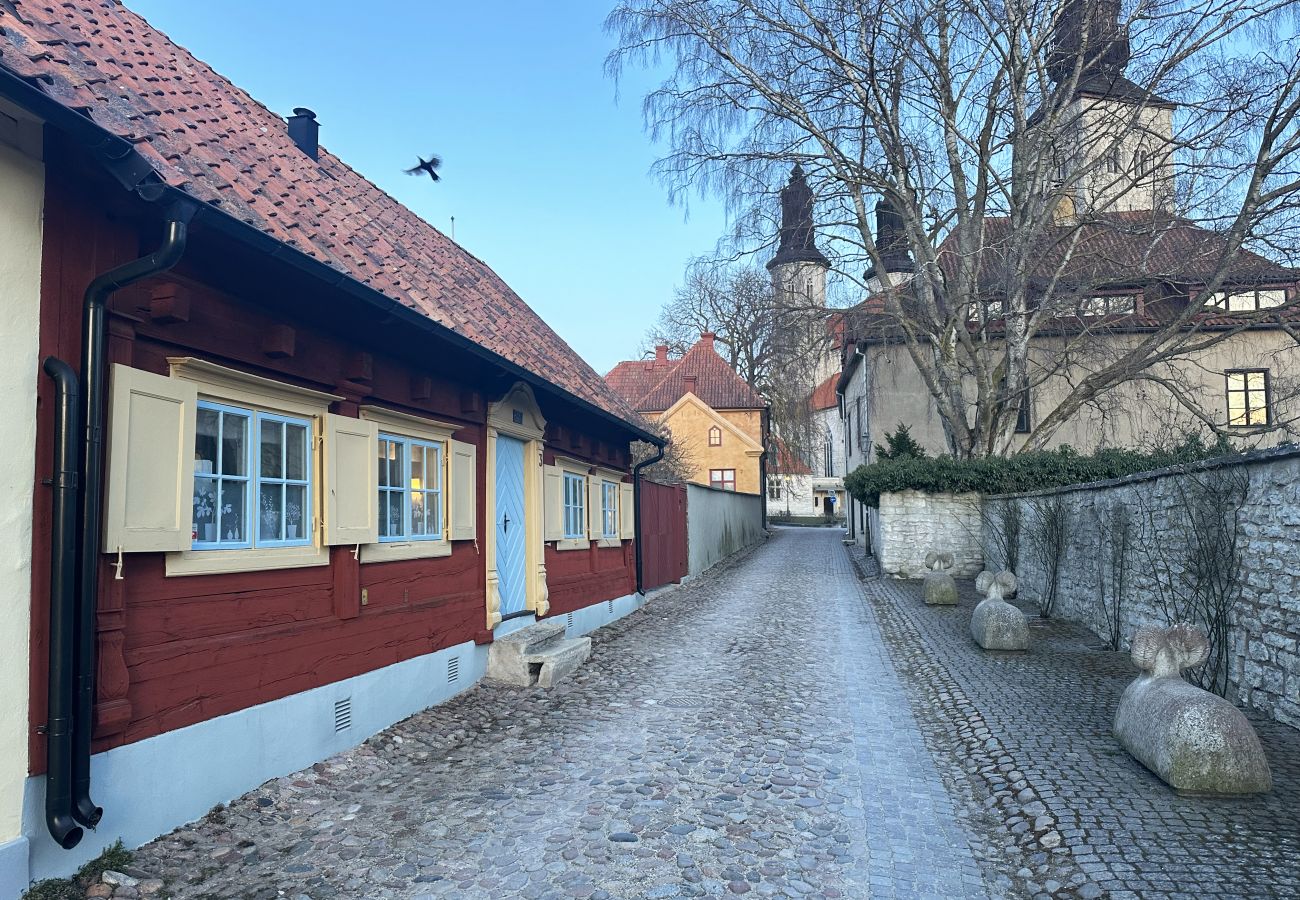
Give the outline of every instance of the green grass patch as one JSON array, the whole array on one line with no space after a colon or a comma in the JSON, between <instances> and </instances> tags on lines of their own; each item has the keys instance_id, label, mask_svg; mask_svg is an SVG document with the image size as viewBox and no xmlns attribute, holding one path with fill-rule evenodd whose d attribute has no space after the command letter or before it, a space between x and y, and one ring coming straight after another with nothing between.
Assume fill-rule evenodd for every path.
<instances>
[{"instance_id":1,"label":"green grass patch","mask_svg":"<svg viewBox=\"0 0 1300 900\"><path fill-rule=\"evenodd\" d=\"M22 900L83 900L86 888L99 881L105 871L113 870L119 871L130 865L134 855L118 840L103 851L99 856L85 864L72 878L62 879L49 879L36 883L23 894Z\"/></svg>"}]
</instances>

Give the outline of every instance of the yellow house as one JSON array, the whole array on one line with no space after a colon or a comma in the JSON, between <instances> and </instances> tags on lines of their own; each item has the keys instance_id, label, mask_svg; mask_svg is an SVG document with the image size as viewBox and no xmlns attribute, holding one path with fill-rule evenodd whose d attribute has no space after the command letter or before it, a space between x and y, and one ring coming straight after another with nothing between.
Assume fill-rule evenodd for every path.
<instances>
[{"instance_id":1,"label":"yellow house","mask_svg":"<svg viewBox=\"0 0 1300 900\"><path fill-rule=\"evenodd\" d=\"M606 382L643 416L665 423L692 469L690 482L748 493L762 493L764 484L764 456L768 424L768 402L743 379L715 349L716 335L707 331L681 358L670 359L667 345L657 346L655 359L622 361L606 375Z\"/></svg>"}]
</instances>

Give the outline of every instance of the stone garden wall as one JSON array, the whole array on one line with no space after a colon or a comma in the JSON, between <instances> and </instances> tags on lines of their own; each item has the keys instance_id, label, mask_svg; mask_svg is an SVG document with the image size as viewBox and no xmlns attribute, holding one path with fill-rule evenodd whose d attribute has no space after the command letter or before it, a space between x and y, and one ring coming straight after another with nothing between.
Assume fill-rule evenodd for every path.
<instances>
[{"instance_id":1,"label":"stone garden wall","mask_svg":"<svg viewBox=\"0 0 1300 900\"><path fill-rule=\"evenodd\" d=\"M983 545L991 567L1003 565L1007 542L998 536L1009 504L1018 507L1022 524L1017 570L1023 599L1040 602L1046 593L1048 568L1041 540L1043 515L1058 499L1066 516L1055 615L1085 624L1104 641L1109 639L1116 621L1120 647L1127 648L1137 627L1148 624L1166 625L1181 603L1195 603L1196 561L1207 557L1195 547L1209 532L1204 525L1205 498L1221 500L1233 485L1246 490L1237 515L1231 516L1235 503L1220 502L1218 514L1238 523L1218 533L1218 540L1233 539L1240 562L1240 592L1228 621L1224 644L1229 696L1241 705L1300 728L1300 449L1293 447L1255 452L1233 462L1212 461L1183 469L1167 470L1052 491L985 498ZM1123 578L1115 577L1123 560Z\"/></svg>"},{"instance_id":2,"label":"stone garden wall","mask_svg":"<svg viewBox=\"0 0 1300 900\"><path fill-rule=\"evenodd\" d=\"M980 496L974 493L956 494L932 494L909 490L881 495L878 510L872 510L871 545L883 573L892 577L917 578L925 574L925 554L932 550L953 553L954 566L950 573L955 577L975 577L982 569Z\"/></svg>"}]
</instances>

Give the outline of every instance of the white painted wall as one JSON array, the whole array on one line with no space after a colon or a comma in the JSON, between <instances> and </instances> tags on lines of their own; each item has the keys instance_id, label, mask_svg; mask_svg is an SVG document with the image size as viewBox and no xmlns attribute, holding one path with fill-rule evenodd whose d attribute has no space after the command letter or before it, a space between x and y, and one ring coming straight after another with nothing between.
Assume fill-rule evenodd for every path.
<instances>
[{"instance_id":1,"label":"white painted wall","mask_svg":"<svg viewBox=\"0 0 1300 900\"><path fill-rule=\"evenodd\" d=\"M760 495L735 492L687 484L688 574L697 575L728 556L765 538L762 519L762 499Z\"/></svg>"},{"instance_id":2,"label":"white painted wall","mask_svg":"<svg viewBox=\"0 0 1300 900\"><path fill-rule=\"evenodd\" d=\"M36 418L35 394L39 375L38 344L39 298L44 188L44 167L39 157L39 142L32 146L30 123L19 122L0 106L0 385L0 419L6 426L5 450L0 455L0 608L0 896L9 896L8 890L26 874L26 848L21 836L24 782L27 770L32 521L32 504Z\"/></svg>"}]
</instances>

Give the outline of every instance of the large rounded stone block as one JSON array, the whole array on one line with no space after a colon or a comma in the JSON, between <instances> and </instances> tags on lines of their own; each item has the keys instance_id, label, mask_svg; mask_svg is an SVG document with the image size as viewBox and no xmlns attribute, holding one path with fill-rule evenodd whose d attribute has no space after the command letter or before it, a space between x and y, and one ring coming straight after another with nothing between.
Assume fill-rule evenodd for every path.
<instances>
[{"instance_id":1,"label":"large rounded stone block","mask_svg":"<svg viewBox=\"0 0 1300 900\"><path fill-rule=\"evenodd\" d=\"M973 610L970 626L972 636L978 645L987 650L998 650L1011 651L1028 649L1029 629L1027 619L1023 612L1003 599L1005 594L1015 590L1017 580L1012 572L1006 571L996 574L986 571L978 576L975 587L987 596Z\"/></svg>"},{"instance_id":2,"label":"large rounded stone block","mask_svg":"<svg viewBox=\"0 0 1300 900\"><path fill-rule=\"evenodd\" d=\"M957 587L955 581L945 570L953 566L953 554L931 551L926 554L925 563L930 572L924 578L923 598L926 605L956 605L958 601Z\"/></svg>"},{"instance_id":3,"label":"large rounded stone block","mask_svg":"<svg viewBox=\"0 0 1300 900\"><path fill-rule=\"evenodd\" d=\"M973 639L985 650L1026 650L1029 644L1029 626L1025 615L1019 609L1003 600L985 599L978 604L973 612L970 627Z\"/></svg>"},{"instance_id":4,"label":"large rounded stone block","mask_svg":"<svg viewBox=\"0 0 1300 900\"><path fill-rule=\"evenodd\" d=\"M943 572L931 572L924 577L924 602L929 605L956 605L958 601L957 587L953 577Z\"/></svg>"},{"instance_id":5,"label":"large rounded stone block","mask_svg":"<svg viewBox=\"0 0 1300 900\"><path fill-rule=\"evenodd\" d=\"M1187 793L1240 795L1266 792L1271 789L1271 771L1256 733L1242 712L1226 700L1183 680L1180 670L1205 662L1209 646L1200 630L1188 624L1168 628L1144 627L1134 638L1131 657L1144 671L1126 689L1118 705L1113 733L1127 751L1176 790Z\"/></svg>"}]
</instances>

